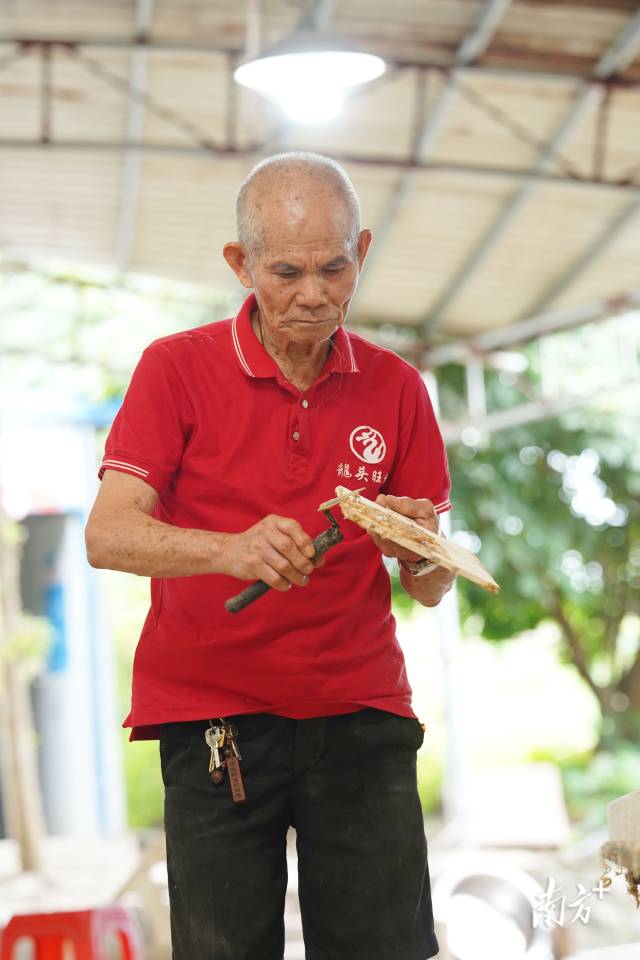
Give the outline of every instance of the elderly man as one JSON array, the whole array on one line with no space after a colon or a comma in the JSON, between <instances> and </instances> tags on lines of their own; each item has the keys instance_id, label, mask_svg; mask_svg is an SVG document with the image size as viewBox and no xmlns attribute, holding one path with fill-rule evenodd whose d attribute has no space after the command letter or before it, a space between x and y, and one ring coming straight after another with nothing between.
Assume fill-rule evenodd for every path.
<instances>
[{"instance_id":1,"label":"elderly man","mask_svg":"<svg viewBox=\"0 0 640 960\"><path fill-rule=\"evenodd\" d=\"M437 515L450 507L446 453L423 380L405 360L344 329L347 313L373 235L361 227L358 197L340 165L318 154L290 153L269 157L250 172L237 197L238 241L225 244L223 256L244 287L252 290L235 317L156 339L143 352L108 437L99 476L103 480L85 531L90 564L151 577L151 605L136 649L131 710L123 725L132 728L130 739L159 738L164 793L173 960L280 960L283 956L287 829L295 827L299 867L299 895L307 960L423 960L436 954L426 841L416 779L416 754L425 733L411 706L411 692L390 606L390 579L382 556L398 558L403 588L420 603L434 607L452 584L452 574L343 520L344 541L319 561L311 539L327 526L317 507L342 483L436 530ZM237 616L226 612L223 601L257 578L274 589Z\"/></svg>"}]
</instances>

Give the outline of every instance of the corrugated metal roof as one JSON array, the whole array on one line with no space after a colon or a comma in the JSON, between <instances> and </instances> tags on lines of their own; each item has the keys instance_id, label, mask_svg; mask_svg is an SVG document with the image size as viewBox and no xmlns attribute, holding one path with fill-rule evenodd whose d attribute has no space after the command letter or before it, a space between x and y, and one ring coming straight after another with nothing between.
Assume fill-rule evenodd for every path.
<instances>
[{"instance_id":1,"label":"corrugated metal roof","mask_svg":"<svg viewBox=\"0 0 640 960\"><path fill-rule=\"evenodd\" d=\"M221 246L235 235L234 197L243 175L263 154L300 147L342 158L361 196L365 223L374 229L374 246L350 313L354 324L401 323L423 328L427 343L509 324L535 311L618 294L637 285L640 271L640 22L637 3L626 0L510 0L348 0L331 6L330 31L389 58L392 67L383 78L349 96L341 118L313 128L288 126L275 108L232 82L230 73L246 42L247 4L220 0L155 0L150 29L136 39L138 8L133 0L106 0L98 5L75 0L14 0L0 8L0 249L7 258L67 256L109 266L125 253L127 269L236 290L238 284L221 257ZM261 37L267 45L283 39L323 5L264 0ZM136 60L143 63L142 88L133 92L142 105L135 177L131 173L131 151L125 150L131 118L130 90ZM42 80L50 64L50 111L44 121ZM478 58L469 64L462 45L472 35L478 42ZM495 24L479 29L483 16L500 7Z\"/></svg>"}]
</instances>

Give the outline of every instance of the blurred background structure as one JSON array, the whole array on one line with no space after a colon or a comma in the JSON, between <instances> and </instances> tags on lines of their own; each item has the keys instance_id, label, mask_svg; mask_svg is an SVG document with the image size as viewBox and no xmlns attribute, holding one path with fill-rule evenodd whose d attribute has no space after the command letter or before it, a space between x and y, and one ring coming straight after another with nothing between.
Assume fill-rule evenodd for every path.
<instances>
[{"instance_id":1,"label":"blurred background structure","mask_svg":"<svg viewBox=\"0 0 640 960\"><path fill-rule=\"evenodd\" d=\"M123 902L140 916L146 958L170 958L157 742L128 743L120 724L127 710L132 656L148 603L147 580L87 566L82 529L95 494L102 443L142 349L155 337L232 314L244 295L221 256L222 244L235 237L234 201L241 179L262 156L293 149L312 149L341 161L353 180L375 238L348 318L351 328L405 356L422 371L438 409L450 457L453 507L446 532L479 554L503 588L496 597L462 581L435 610L413 607L397 588L395 608L417 712L428 728L418 770L443 960L622 960L639 955L640 926L622 879L603 889L597 852L606 837L606 802L640 787L640 360L640 6L630 0L226 0L11 0L0 7L0 715L0 929L14 913ZM236 82L236 68L261 57L322 51L359 52L380 57L386 68L374 78L339 90L333 66L293 84L303 95L280 103L273 82L265 95ZM287 960L303 957L291 846Z\"/></svg>"}]
</instances>

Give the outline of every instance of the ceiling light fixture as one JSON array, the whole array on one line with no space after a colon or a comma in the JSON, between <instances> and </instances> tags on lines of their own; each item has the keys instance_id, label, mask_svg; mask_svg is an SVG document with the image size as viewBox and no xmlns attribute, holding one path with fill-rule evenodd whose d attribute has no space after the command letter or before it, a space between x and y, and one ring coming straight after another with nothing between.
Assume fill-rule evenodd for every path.
<instances>
[{"instance_id":1,"label":"ceiling light fixture","mask_svg":"<svg viewBox=\"0 0 640 960\"><path fill-rule=\"evenodd\" d=\"M342 108L345 89L368 82L380 76L386 69L385 62L378 56L341 48L335 42L323 45L317 39L311 47L276 51L240 65L234 72L234 79L242 85L248 87L278 104L292 120L302 123L322 122L337 116Z\"/></svg>"}]
</instances>

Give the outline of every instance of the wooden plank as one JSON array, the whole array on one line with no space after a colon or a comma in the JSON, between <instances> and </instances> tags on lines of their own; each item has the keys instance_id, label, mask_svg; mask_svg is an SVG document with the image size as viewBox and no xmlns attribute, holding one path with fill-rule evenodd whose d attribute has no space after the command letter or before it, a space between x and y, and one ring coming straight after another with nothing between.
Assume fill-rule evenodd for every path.
<instances>
[{"instance_id":1,"label":"wooden plank","mask_svg":"<svg viewBox=\"0 0 640 960\"><path fill-rule=\"evenodd\" d=\"M324 509L337 502L344 516L361 527L410 550L422 557L430 560L494 593L499 591L499 586L478 558L468 550L422 526L414 520L363 497L360 493L339 485L335 489L338 500L322 503L318 509Z\"/></svg>"}]
</instances>

